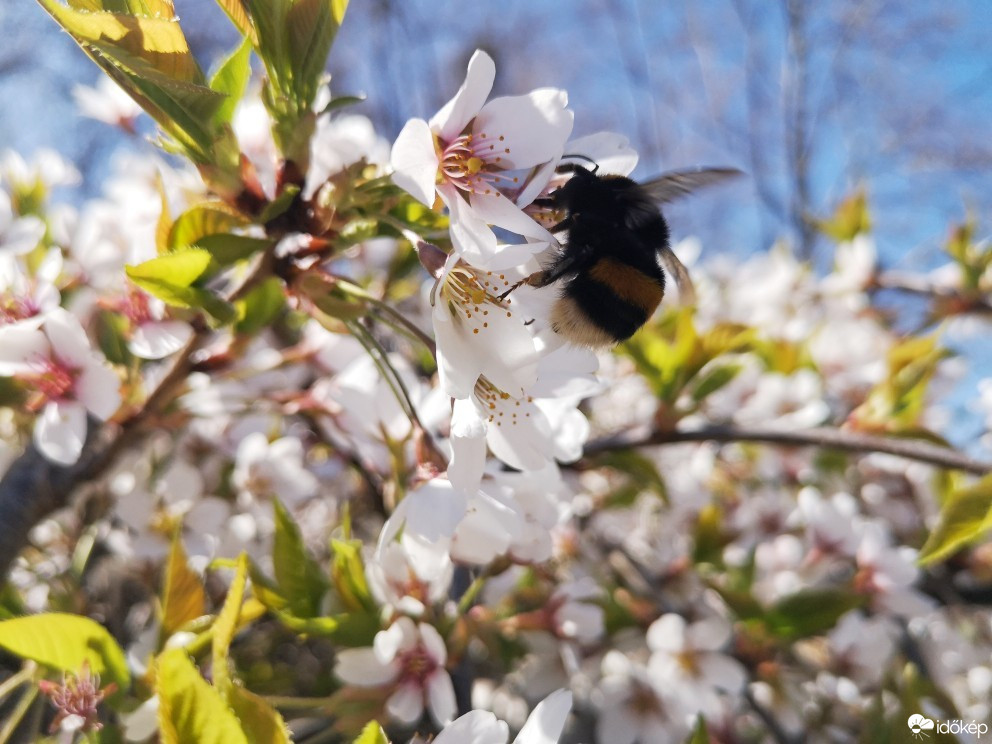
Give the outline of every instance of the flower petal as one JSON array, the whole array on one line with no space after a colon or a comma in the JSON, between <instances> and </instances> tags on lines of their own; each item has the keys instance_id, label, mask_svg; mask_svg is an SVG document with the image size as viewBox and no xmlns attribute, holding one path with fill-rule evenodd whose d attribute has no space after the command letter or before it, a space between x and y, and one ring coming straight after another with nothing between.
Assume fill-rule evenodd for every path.
<instances>
[{"instance_id":1,"label":"flower petal","mask_svg":"<svg viewBox=\"0 0 992 744\"><path fill-rule=\"evenodd\" d=\"M102 420L109 418L121 405L120 380L112 368L101 362L91 358L81 372L75 383L75 390L77 398L91 413Z\"/></svg>"},{"instance_id":2,"label":"flower petal","mask_svg":"<svg viewBox=\"0 0 992 744\"><path fill-rule=\"evenodd\" d=\"M490 56L481 50L477 50L469 61L465 80L455 96L442 107L430 121L430 128L439 134L442 140L449 142L458 136L466 126L480 110L491 92L495 76L495 64Z\"/></svg>"},{"instance_id":3,"label":"flower petal","mask_svg":"<svg viewBox=\"0 0 992 744\"><path fill-rule=\"evenodd\" d=\"M472 744L506 744L509 733L508 725L504 722L498 720L494 714L488 711L480 710L473 710L460 717L442 730L434 740L434 744L464 744L468 741Z\"/></svg>"},{"instance_id":4,"label":"flower petal","mask_svg":"<svg viewBox=\"0 0 992 744\"><path fill-rule=\"evenodd\" d=\"M453 486L468 493L473 493L478 490L484 469L486 457L486 423L480 416L474 403L466 399L455 399L450 426L450 440L452 451L452 457L447 473Z\"/></svg>"},{"instance_id":5,"label":"flower petal","mask_svg":"<svg viewBox=\"0 0 992 744\"><path fill-rule=\"evenodd\" d=\"M421 119L412 119L406 123L394 143L391 154L390 163L394 171L392 177L394 183L405 190L425 205L430 206L434 203L435 181L440 163L434 146L433 135L427 123Z\"/></svg>"},{"instance_id":6,"label":"flower petal","mask_svg":"<svg viewBox=\"0 0 992 744\"><path fill-rule=\"evenodd\" d=\"M515 740L513 744L556 744L560 737L572 705L572 693L567 690L561 689L552 693L536 706Z\"/></svg>"},{"instance_id":7,"label":"flower petal","mask_svg":"<svg viewBox=\"0 0 992 744\"><path fill-rule=\"evenodd\" d=\"M420 718L423 712L423 691L416 683L409 682L401 685L388 699L386 703L386 709L389 715L401 723L410 725L416 723Z\"/></svg>"},{"instance_id":8,"label":"flower petal","mask_svg":"<svg viewBox=\"0 0 992 744\"><path fill-rule=\"evenodd\" d=\"M93 353L86 334L78 319L64 308L55 308L46 315L44 325L44 330L57 357L72 366L81 367L89 363Z\"/></svg>"},{"instance_id":9,"label":"flower petal","mask_svg":"<svg viewBox=\"0 0 992 744\"><path fill-rule=\"evenodd\" d=\"M451 722L457 712L457 705L452 681L448 673L442 669L438 669L427 680L427 700L431 714L436 723L443 726Z\"/></svg>"},{"instance_id":10,"label":"flower petal","mask_svg":"<svg viewBox=\"0 0 992 744\"><path fill-rule=\"evenodd\" d=\"M81 454L86 435L87 424L85 407L75 402L52 402L48 403L35 423L33 438L38 450L48 459L63 465L75 464Z\"/></svg>"},{"instance_id":11,"label":"flower petal","mask_svg":"<svg viewBox=\"0 0 992 744\"><path fill-rule=\"evenodd\" d=\"M501 155L501 166L508 170L528 168L552 159L561 152L573 126L573 113L565 108L567 104L567 94L560 89L545 88L532 91L528 95L497 98L490 101L482 108L473 125L473 133L486 133L490 136L503 136L507 152Z\"/></svg>"},{"instance_id":12,"label":"flower petal","mask_svg":"<svg viewBox=\"0 0 992 744\"><path fill-rule=\"evenodd\" d=\"M135 329L128 343L129 350L138 358L153 360L161 359L179 350L187 343L193 332L192 328L186 323L178 321L146 322Z\"/></svg>"},{"instance_id":13,"label":"flower petal","mask_svg":"<svg viewBox=\"0 0 992 744\"><path fill-rule=\"evenodd\" d=\"M487 223L503 228L519 235L550 243L554 242L553 235L504 195L487 195L483 193L473 193L470 197L470 206L477 216ZM547 245L539 244L534 246L533 252L544 249Z\"/></svg>"}]
</instances>

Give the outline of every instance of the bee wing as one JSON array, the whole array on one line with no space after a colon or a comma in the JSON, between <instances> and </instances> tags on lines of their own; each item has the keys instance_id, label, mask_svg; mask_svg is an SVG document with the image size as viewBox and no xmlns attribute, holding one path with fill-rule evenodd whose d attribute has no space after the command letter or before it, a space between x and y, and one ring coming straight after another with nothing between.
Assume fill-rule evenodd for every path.
<instances>
[{"instance_id":1,"label":"bee wing","mask_svg":"<svg viewBox=\"0 0 992 744\"><path fill-rule=\"evenodd\" d=\"M694 305L696 301L696 295L693 283L687 269L668 245L658 251L658 258L663 268L674 280L678 288L680 304L685 305Z\"/></svg>"},{"instance_id":2,"label":"bee wing","mask_svg":"<svg viewBox=\"0 0 992 744\"><path fill-rule=\"evenodd\" d=\"M667 203L687 195L701 188L743 175L741 170L728 168L699 168L668 172L661 175L640 185L644 192L654 201L658 203Z\"/></svg>"}]
</instances>

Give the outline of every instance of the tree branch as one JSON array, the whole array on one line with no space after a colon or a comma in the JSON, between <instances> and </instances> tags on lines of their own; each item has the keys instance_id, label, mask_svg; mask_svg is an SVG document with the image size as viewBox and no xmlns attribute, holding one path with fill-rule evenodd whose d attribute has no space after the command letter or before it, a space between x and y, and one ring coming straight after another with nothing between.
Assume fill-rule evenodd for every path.
<instances>
[{"instance_id":1,"label":"tree branch","mask_svg":"<svg viewBox=\"0 0 992 744\"><path fill-rule=\"evenodd\" d=\"M925 441L880 436L825 427L797 430L786 430L767 427L740 427L732 425L713 425L693 430L630 432L594 440L585 447L585 458L613 450L687 442L713 441L718 442L753 442L798 447L818 447L856 453L885 453L949 469L957 469L983 476L992 471L992 463L974 459L960 452Z\"/></svg>"},{"instance_id":2,"label":"tree branch","mask_svg":"<svg viewBox=\"0 0 992 744\"><path fill-rule=\"evenodd\" d=\"M886 272L875 277L867 289L871 291L888 290L897 291L926 298L949 310L952 314L971 313L986 315L992 315L992 301L980 292L967 293L955 288L937 286L918 276L899 272Z\"/></svg>"}]
</instances>

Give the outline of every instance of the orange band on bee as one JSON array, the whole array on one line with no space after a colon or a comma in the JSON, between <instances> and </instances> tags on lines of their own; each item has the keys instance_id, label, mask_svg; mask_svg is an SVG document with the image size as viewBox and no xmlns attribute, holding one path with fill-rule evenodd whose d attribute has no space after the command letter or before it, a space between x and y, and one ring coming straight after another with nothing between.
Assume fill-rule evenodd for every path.
<instances>
[{"instance_id":1,"label":"orange band on bee","mask_svg":"<svg viewBox=\"0 0 992 744\"><path fill-rule=\"evenodd\" d=\"M606 286L620 298L643 309L650 315L662 300L664 290L656 280L631 266L612 258L600 258L588 272L588 276L597 282Z\"/></svg>"}]
</instances>

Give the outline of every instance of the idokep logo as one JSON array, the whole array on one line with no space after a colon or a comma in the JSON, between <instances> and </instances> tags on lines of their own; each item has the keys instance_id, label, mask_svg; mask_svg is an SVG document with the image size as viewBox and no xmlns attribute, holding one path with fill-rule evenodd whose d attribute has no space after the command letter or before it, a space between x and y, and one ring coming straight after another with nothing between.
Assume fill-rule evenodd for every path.
<instances>
[{"instance_id":1,"label":"idokep logo","mask_svg":"<svg viewBox=\"0 0 992 744\"><path fill-rule=\"evenodd\" d=\"M914 714L908 718L907 724L911 731L913 738L922 740L930 737L930 732L955 735L962 734L971 734L980 739L984 734L988 733L988 724L973 721L967 722L962 720L942 721L935 721L920 714Z\"/></svg>"}]
</instances>

